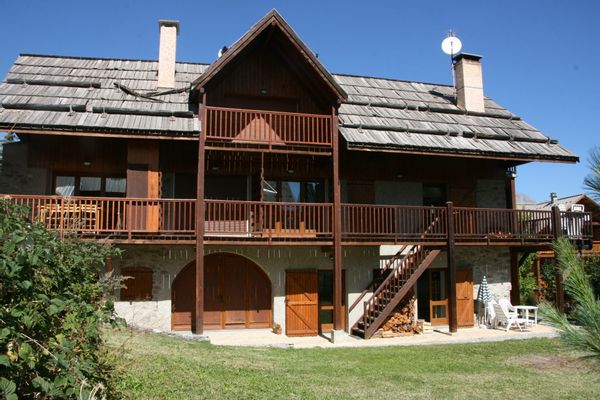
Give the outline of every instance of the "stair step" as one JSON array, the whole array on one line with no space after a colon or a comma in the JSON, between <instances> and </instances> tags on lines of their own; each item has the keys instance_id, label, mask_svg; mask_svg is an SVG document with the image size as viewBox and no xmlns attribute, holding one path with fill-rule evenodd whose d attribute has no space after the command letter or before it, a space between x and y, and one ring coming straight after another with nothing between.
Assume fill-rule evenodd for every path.
<instances>
[{"instance_id":1,"label":"stair step","mask_svg":"<svg viewBox=\"0 0 600 400\"><path fill-rule=\"evenodd\" d=\"M365 332L363 329L355 328L352 329L352 334L355 334L353 335L358 336L364 338Z\"/></svg>"}]
</instances>

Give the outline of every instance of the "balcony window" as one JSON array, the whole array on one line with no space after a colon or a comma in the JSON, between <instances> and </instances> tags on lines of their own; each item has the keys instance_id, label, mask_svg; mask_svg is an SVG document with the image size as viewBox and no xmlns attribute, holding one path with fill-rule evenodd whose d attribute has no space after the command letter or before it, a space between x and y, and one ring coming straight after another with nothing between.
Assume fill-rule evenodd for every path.
<instances>
[{"instance_id":1,"label":"balcony window","mask_svg":"<svg viewBox=\"0 0 600 400\"><path fill-rule=\"evenodd\" d=\"M89 197L96 197L101 195L102 178L98 177L80 177L79 184L79 195Z\"/></svg>"},{"instance_id":2,"label":"balcony window","mask_svg":"<svg viewBox=\"0 0 600 400\"><path fill-rule=\"evenodd\" d=\"M322 182L308 181L294 181L272 180L265 180L263 187L263 197L266 202L284 202L307 203L320 203L324 202L325 196L324 186Z\"/></svg>"},{"instance_id":3,"label":"balcony window","mask_svg":"<svg viewBox=\"0 0 600 400\"><path fill-rule=\"evenodd\" d=\"M125 197L126 193L126 178L116 176L88 176L66 175L56 175L54 181L54 194L60 196L74 196L97 197Z\"/></svg>"},{"instance_id":4,"label":"balcony window","mask_svg":"<svg viewBox=\"0 0 600 400\"><path fill-rule=\"evenodd\" d=\"M75 193L75 176L57 176L56 179L55 190L55 194L61 196L73 196Z\"/></svg>"}]
</instances>

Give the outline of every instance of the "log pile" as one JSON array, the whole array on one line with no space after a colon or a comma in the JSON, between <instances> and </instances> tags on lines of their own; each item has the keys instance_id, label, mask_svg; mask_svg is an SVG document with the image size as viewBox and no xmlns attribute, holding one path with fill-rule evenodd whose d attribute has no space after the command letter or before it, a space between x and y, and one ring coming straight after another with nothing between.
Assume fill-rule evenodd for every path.
<instances>
[{"instance_id":1,"label":"log pile","mask_svg":"<svg viewBox=\"0 0 600 400\"><path fill-rule=\"evenodd\" d=\"M416 299L414 292L410 292L398 305L388 319L378 331L381 337L407 336L422 333L422 327L418 325L415 317L416 315L416 309L415 305Z\"/></svg>"}]
</instances>

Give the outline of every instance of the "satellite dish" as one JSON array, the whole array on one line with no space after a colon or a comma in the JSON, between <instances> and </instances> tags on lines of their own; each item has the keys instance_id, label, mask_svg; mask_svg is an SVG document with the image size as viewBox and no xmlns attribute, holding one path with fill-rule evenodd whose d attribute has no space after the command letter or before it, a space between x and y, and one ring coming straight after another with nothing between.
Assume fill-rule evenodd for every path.
<instances>
[{"instance_id":1,"label":"satellite dish","mask_svg":"<svg viewBox=\"0 0 600 400\"><path fill-rule=\"evenodd\" d=\"M444 53L445 53L452 56L460 51L462 47L462 44L459 38L453 35L455 34L451 33L450 32L449 36L442 41L441 47Z\"/></svg>"}]
</instances>

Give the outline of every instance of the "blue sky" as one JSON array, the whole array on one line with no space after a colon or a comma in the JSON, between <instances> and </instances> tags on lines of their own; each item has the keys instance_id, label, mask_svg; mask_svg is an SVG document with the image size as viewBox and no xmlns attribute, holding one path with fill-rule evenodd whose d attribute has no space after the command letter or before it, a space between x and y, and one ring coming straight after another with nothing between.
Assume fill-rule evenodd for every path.
<instances>
[{"instance_id":1,"label":"blue sky","mask_svg":"<svg viewBox=\"0 0 600 400\"><path fill-rule=\"evenodd\" d=\"M32 53L100 57L156 59L158 51L158 19L177 19L182 23L176 58L181 61L213 62L219 48L233 42L270 9L275 8L280 12L330 71L439 83L451 83L449 60L440 50L440 44L448 29L453 29L463 42L463 51L482 55L485 93L581 157L580 164L533 163L518 169L517 190L539 200L545 200L552 190L563 196L582 192L582 179L588 173L587 154L591 147L600 145L596 116L600 113L600 30L597 25L600 12L600 1L526 1L520 0L484 1L343 1L176 1L129 1L125 0L79 1L21 1L0 0L3 18L0 27L0 75L4 76L19 53Z\"/></svg>"}]
</instances>

